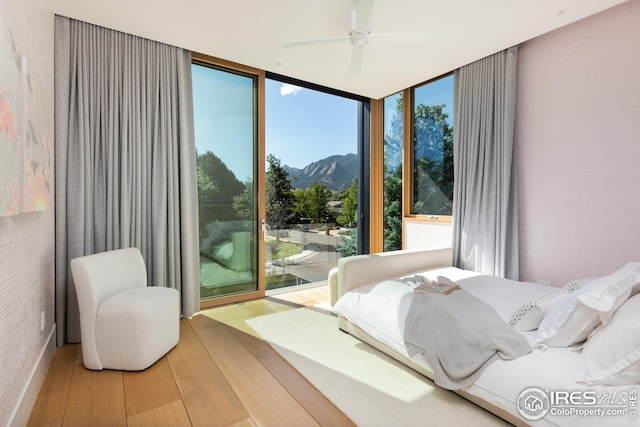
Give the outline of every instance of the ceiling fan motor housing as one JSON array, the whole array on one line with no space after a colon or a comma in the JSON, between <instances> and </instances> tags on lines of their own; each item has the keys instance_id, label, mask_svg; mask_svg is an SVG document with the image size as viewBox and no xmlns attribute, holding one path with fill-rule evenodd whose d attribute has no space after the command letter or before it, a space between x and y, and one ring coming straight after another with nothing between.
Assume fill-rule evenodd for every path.
<instances>
[{"instance_id":1,"label":"ceiling fan motor housing","mask_svg":"<svg viewBox=\"0 0 640 427\"><path fill-rule=\"evenodd\" d=\"M349 35L350 37L350 41L353 46L365 46L368 42L368 36L370 32L369 30L369 26L367 23L367 28L363 31L359 31L356 27L356 10L355 8L350 11L350 31Z\"/></svg>"}]
</instances>

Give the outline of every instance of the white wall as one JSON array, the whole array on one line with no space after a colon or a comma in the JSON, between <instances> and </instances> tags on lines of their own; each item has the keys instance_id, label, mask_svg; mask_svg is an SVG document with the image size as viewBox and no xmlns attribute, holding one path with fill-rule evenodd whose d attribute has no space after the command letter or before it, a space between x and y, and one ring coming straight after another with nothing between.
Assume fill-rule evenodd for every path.
<instances>
[{"instance_id":1,"label":"white wall","mask_svg":"<svg viewBox=\"0 0 640 427\"><path fill-rule=\"evenodd\" d=\"M54 211L52 194L50 208L45 211L0 218L0 426L25 424L38 391L52 351L54 320ZM4 38L10 30L14 45L18 52L27 57L31 86L38 85L40 103L27 112L31 119L51 131L50 135L37 135L39 141L53 137L53 16L48 9L48 2L44 0L0 0L0 33ZM41 312L45 313L44 331L41 331ZM0 68L5 77L8 65L3 62ZM50 186L53 190L53 168L50 177ZM0 84L6 84L6 79L0 78ZM0 159L0 169L3 165L5 159Z\"/></svg>"},{"instance_id":2,"label":"white wall","mask_svg":"<svg viewBox=\"0 0 640 427\"><path fill-rule=\"evenodd\" d=\"M629 261L640 261L640 1L629 1L619 6L522 44L519 50L517 108L517 141L519 153L520 241L521 280L547 280L558 286L581 276L608 274Z\"/></svg>"},{"instance_id":3,"label":"white wall","mask_svg":"<svg viewBox=\"0 0 640 427\"><path fill-rule=\"evenodd\" d=\"M453 229L451 223L426 222L409 218L403 219L403 248L407 249L428 248L452 247L452 235Z\"/></svg>"}]
</instances>

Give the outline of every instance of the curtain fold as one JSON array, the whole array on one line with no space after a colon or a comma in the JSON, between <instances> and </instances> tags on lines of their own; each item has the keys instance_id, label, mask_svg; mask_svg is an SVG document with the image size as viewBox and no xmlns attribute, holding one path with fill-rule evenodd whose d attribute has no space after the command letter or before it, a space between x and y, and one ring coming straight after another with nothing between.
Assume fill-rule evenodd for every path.
<instances>
[{"instance_id":1,"label":"curtain fold","mask_svg":"<svg viewBox=\"0 0 640 427\"><path fill-rule=\"evenodd\" d=\"M517 166L515 147L515 123L517 50L516 46L463 67L455 71L454 150L453 263L458 267L487 274L514 279L519 279L518 238Z\"/></svg>"},{"instance_id":2,"label":"curtain fold","mask_svg":"<svg viewBox=\"0 0 640 427\"><path fill-rule=\"evenodd\" d=\"M69 266L70 260L76 257L108 250L135 246L142 252L148 271L148 285L173 287L180 291L183 316L189 317L199 309L199 274L196 163L191 76L191 56L189 51L56 15L55 23L55 98L56 218L56 307L57 343L80 342L80 327L77 300Z\"/></svg>"}]
</instances>

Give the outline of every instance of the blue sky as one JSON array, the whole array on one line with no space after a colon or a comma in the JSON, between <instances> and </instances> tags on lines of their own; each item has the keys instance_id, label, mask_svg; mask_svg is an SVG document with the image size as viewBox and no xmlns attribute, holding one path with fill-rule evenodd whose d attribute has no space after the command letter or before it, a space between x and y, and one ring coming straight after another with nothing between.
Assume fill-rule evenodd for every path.
<instances>
[{"instance_id":1,"label":"blue sky","mask_svg":"<svg viewBox=\"0 0 640 427\"><path fill-rule=\"evenodd\" d=\"M282 164L298 168L302 168L315 161L337 154L357 153L357 101L268 79L266 83L266 154L273 154L280 159ZM251 176L253 168L253 82L251 78L194 64L192 71L194 90L194 106L197 150L200 154L211 150L232 170L238 179L244 180ZM416 103L450 104L453 78L445 82L430 84L427 90L416 90ZM448 105L446 111L453 117L452 105ZM386 119L390 118L390 112L385 112Z\"/></svg>"},{"instance_id":2,"label":"blue sky","mask_svg":"<svg viewBox=\"0 0 640 427\"><path fill-rule=\"evenodd\" d=\"M251 78L198 65L193 65L192 70L196 147L199 154L210 151L220 158L239 180L244 181L253 174L253 82Z\"/></svg>"},{"instance_id":3,"label":"blue sky","mask_svg":"<svg viewBox=\"0 0 640 427\"><path fill-rule=\"evenodd\" d=\"M272 80L267 80L266 87L266 152L280 158L283 165L302 168L315 161L337 154L357 153L357 102L337 96Z\"/></svg>"},{"instance_id":4,"label":"blue sky","mask_svg":"<svg viewBox=\"0 0 640 427\"><path fill-rule=\"evenodd\" d=\"M427 85L421 86L414 91L415 101L416 105L422 104L427 105L438 105L445 104L444 110L448 115L449 124L452 124L453 116L453 74L445 78L431 82ZM395 100L399 98L399 93L387 97L394 100L385 105L385 125L387 128L395 109Z\"/></svg>"}]
</instances>

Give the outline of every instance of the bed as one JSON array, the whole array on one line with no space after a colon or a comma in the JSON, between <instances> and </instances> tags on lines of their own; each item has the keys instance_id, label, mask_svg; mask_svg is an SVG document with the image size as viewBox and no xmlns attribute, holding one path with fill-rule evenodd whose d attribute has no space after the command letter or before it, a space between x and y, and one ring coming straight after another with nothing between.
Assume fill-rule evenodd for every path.
<instances>
[{"instance_id":1,"label":"bed","mask_svg":"<svg viewBox=\"0 0 640 427\"><path fill-rule=\"evenodd\" d=\"M339 328L380 350L431 379L438 379L424 354L415 354L404 340L407 329L406 322L417 294L411 287L416 277L435 278L446 277L460 285L461 291L492 307L499 318L529 344L529 351L509 360L498 357L480 368L477 377L469 384L454 391L515 425L554 426L637 426L637 396L640 374L640 294L640 263L630 263L609 276L598 278L581 278L560 288L493 277L451 267L451 250L447 248L406 250L342 258L329 275L333 311L337 314Z\"/></svg>"}]
</instances>

